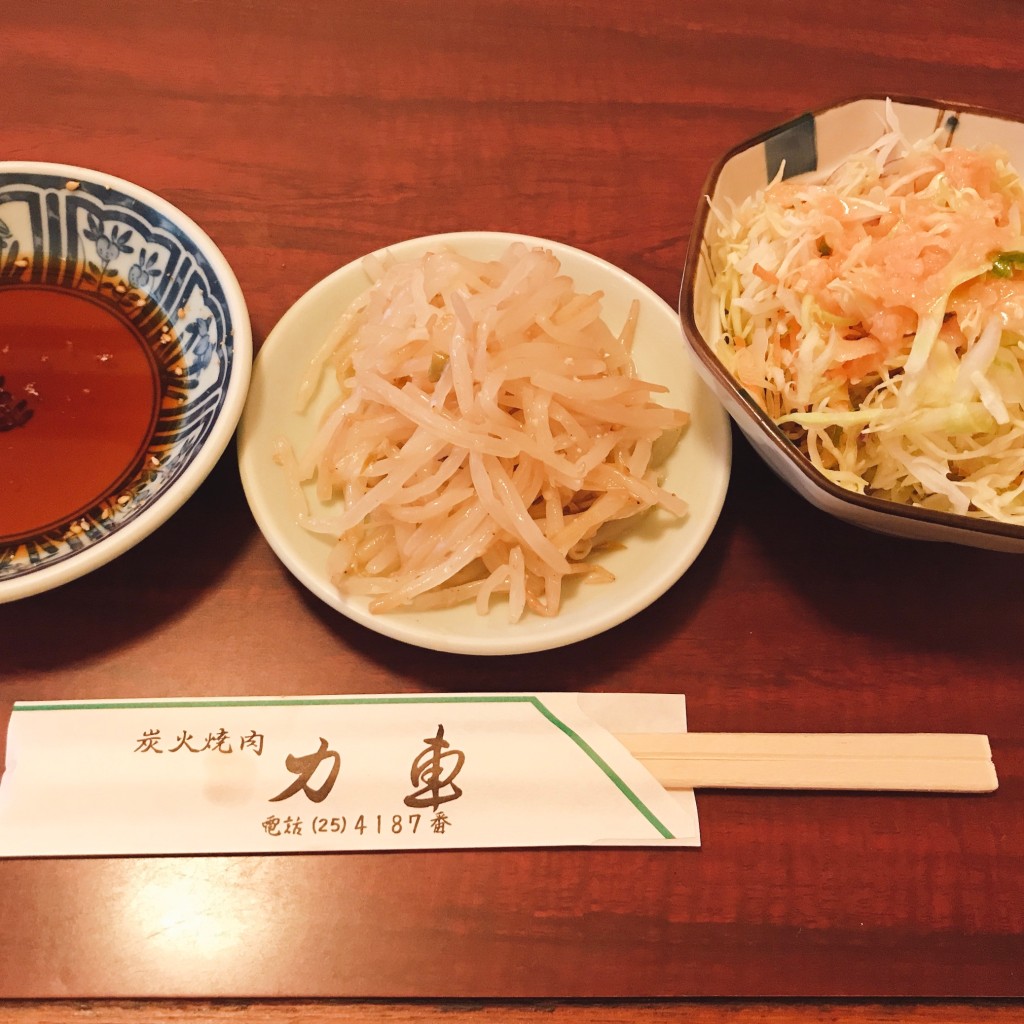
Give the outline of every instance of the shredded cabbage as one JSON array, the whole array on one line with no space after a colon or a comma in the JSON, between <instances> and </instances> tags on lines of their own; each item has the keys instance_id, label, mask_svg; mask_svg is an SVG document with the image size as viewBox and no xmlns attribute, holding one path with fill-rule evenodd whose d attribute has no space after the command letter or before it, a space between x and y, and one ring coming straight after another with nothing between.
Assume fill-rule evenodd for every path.
<instances>
[{"instance_id":1,"label":"shredded cabbage","mask_svg":"<svg viewBox=\"0 0 1024 1024\"><path fill-rule=\"evenodd\" d=\"M706 335L729 371L826 477L845 488L899 502L1024 525L1024 186L1003 150L944 145L940 133L914 143L903 136L890 103L882 138L832 171L773 181L764 191L729 209L714 209L720 224L712 251L714 301Z\"/></svg>"}]
</instances>

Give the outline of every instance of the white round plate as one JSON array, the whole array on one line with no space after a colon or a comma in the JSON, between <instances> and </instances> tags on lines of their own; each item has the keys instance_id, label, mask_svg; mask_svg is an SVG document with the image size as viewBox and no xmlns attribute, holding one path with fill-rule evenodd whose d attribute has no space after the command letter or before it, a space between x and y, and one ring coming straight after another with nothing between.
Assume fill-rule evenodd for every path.
<instances>
[{"instance_id":1,"label":"white round plate","mask_svg":"<svg viewBox=\"0 0 1024 1024\"><path fill-rule=\"evenodd\" d=\"M488 232L464 232L413 239L387 248L396 259L414 258L446 246L477 260L497 258L514 240L551 250L581 291L603 291L603 316L613 331L620 329L634 298L641 304L633 357L639 377L668 386L659 402L688 410L692 420L666 463L666 487L689 503L689 516L681 521L657 508L640 519L622 536L623 546L603 553L599 561L615 575L614 582L567 587L558 616L547 618L526 612L518 623L509 623L503 601L493 600L489 615L480 616L472 604L448 609L372 614L364 597L341 594L327 577L326 564L331 542L298 526L290 506L284 472L273 460L274 444L283 436L301 453L313 435L319 415L330 399L329 388L322 388L305 414L294 412L294 399L307 365L342 310L370 284L360 260L345 266L314 286L287 312L268 337L257 358L238 440L241 477L254 518L277 556L311 592L348 617L381 634L428 649L478 655L500 655L541 651L580 641L622 623L652 603L683 575L705 544L719 516L727 488L731 457L731 438L727 414L692 369L675 311L649 288L602 259L559 243L527 236Z\"/></svg>"}]
</instances>

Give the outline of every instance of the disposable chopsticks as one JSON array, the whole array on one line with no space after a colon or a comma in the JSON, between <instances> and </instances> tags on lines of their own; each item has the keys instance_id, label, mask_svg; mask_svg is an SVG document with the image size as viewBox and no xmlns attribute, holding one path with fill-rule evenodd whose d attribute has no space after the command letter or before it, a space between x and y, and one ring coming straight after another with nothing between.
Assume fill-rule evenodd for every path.
<instances>
[{"instance_id":1,"label":"disposable chopsticks","mask_svg":"<svg viewBox=\"0 0 1024 1024\"><path fill-rule=\"evenodd\" d=\"M998 783L987 736L967 734L902 734L670 733L664 734L622 734L617 737L665 788L731 788L983 792L995 791Z\"/></svg>"}]
</instances>

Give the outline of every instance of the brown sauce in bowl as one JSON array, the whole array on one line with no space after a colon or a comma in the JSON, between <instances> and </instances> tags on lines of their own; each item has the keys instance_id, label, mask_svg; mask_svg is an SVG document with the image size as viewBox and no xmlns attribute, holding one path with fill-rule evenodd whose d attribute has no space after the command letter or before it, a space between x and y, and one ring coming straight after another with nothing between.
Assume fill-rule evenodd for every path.
<instances>
[{"instance_id":1,"label":"brown sauce in bowl","mask_svg":"<svg viewBox=\"0 0 1024 1024\"><path fill-rule=\"evenodd\" d=\"M18 541L58 528L112 497L137 475L155 429L161 403L160 370L150 347L133 323L114 309L83 292L42 285L23 284L0 288L0 542Z\"/></svg>"}]
</instances>

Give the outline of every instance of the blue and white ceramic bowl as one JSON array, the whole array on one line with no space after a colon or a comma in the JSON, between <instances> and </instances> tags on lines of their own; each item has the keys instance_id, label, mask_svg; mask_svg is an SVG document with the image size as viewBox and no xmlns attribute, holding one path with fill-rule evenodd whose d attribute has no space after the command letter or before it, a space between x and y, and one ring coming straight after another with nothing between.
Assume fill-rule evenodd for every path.
<instances>
[{"instance_id":1,"label":"blue and white ceramic bowl","mask_svg":"<svg viewBox=\"0 0 1024 1024\"><path fill-rule=\"evenodd\" d=\"M91 507L35 535L0 538L0 603L42 592L91 571L130 548L169 518L203 481L231 439L245 400L252 362L251 332L245 301L232 270L210 238L190 219L161 198L133 184L90 169L37 162L0 162L0 289L29 285L80 291L130 325L156 369L155 428L139 459L116 491ZM0 384L0 408L10 412L23 404ZM4 425L10 445L17 425L26 427L12 414ZM0 377L4 376L4 347L0 338Z\"/></svg>"}]
</instances>

